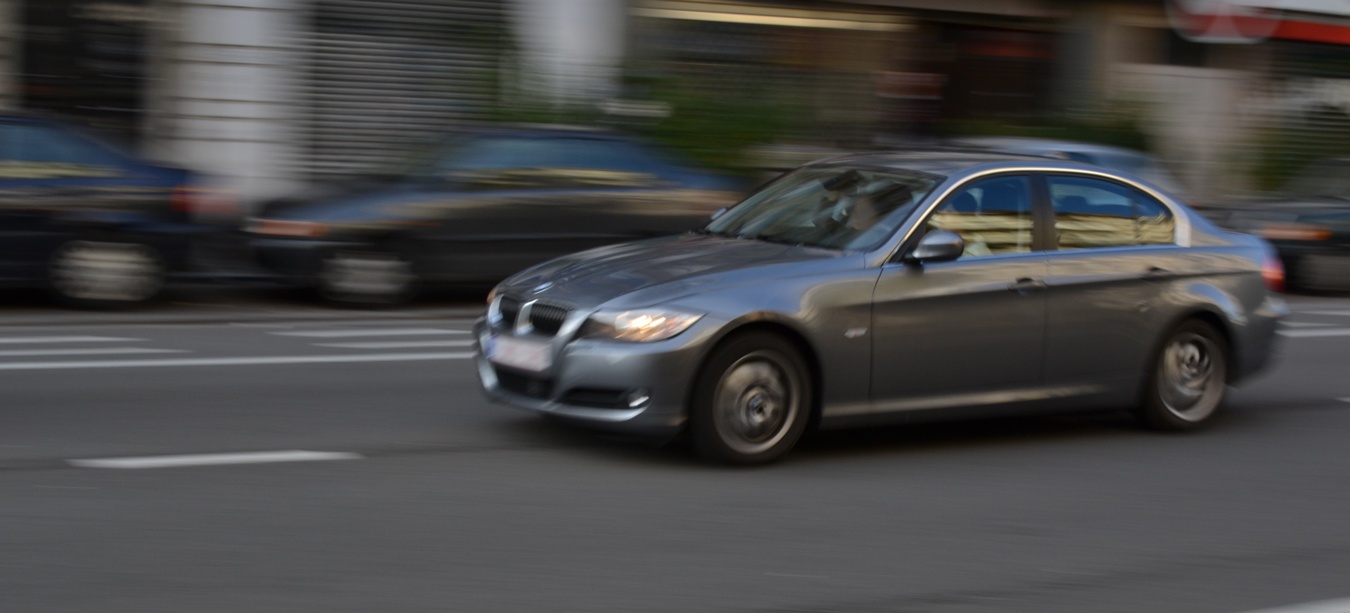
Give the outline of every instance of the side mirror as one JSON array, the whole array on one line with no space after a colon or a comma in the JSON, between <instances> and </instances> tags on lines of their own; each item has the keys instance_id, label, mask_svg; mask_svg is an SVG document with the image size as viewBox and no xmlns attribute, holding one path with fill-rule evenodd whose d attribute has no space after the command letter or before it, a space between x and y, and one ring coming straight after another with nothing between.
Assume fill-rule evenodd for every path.
<instances>
[{"instance_id":1,"label":"side mirror","mask_svg":"<svg viewBox=\"0 0 1350 613\"><path fill-rule=\"evenodd\" d=\"M939 262L955 260L963 254L965 245L962 237L955 233L943 230L934 230L928 232L904 258L905 263Z\"/></svg>"},{"instance_id":2,"label":"side mirror","mask_svg":"<svg viewBox=\"0 0 1350 613\"><path fill-rule=\"evenodd\" d=\"M710 221L717 219L727 212L728 208L727 207L723 207L712 213L710 217Z\"/></svg>"}]
</instances>

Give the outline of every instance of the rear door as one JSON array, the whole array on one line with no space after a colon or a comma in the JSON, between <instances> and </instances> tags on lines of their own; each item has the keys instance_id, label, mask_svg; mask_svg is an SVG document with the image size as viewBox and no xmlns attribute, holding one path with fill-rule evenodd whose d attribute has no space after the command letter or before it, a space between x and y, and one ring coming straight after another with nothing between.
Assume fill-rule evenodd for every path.
<instances>
[{"instance_id":1,"label":"rear door","mask_svg":"<svg viewBox=\"0 0 1350 613\"><path fill-rule=\"evenodd\" d=\"M1174 244L1175 221L1168 207L1132 186L1098 177L1081 175L1049 174L1044 176L1053 209L1053 244L1048 252L1048 298L1047 379L1052 384L1080 384L1108 388L1114 383L1127 383L1142 373L1152 343L1159 333L1159 318L1155 313L1164 288L1184 267L1184 249Z\"/></svg>"},{"instance_id":2,"label":"rear door","mask_svg":"<svg viewBox=\"0 0 1350 613\"><path fill-rule=\"evenodd\" d=\"M874 294L872 394L875 410L889 411L971 404L991 404L1011 399L1005 392L1038 387L1042 381L1046 319L1044 283L1047 272L1046 255L1035 248L1030 176L1020 174L976 180L948 197L927 220L925 230L941 229L959 233L966 241L966 253L957 260L918 266L895 263L884 266Z\"/></svg>"}]
</instances>

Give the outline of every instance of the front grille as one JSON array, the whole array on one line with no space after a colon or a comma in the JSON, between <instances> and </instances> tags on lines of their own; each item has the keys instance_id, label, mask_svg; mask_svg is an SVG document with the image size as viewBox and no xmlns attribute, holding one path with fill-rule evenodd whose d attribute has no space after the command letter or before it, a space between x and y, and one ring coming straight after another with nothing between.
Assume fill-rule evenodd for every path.
<instances>
[{"instance_id":1,"label":"front grille","mask_svg":"<svg viewBox=\"0 0 1350 613\"><path fill-rule=\"evenodd\" d=\"M507 391L520 395L538 399L548 399L552 391L552 381L546 378L528 375L500 368L495 368L495 373L500 386Z\"/></svg>"},{"instance_id":2,"label":"front grille","mask_svg":"<svg viewBox=\"0 0 1350 613\"><path fill-rule=\"evenodd\" d=\"M627 399L628 390L607 388L573 388L564 393L560 401L564 404L589 407L617 409L628 408Z\"/></svg>"},{"instance_id":3,"label":"front grille","mask_svg":"<svg viewBox=\"0 0 1350 613\"><path fill-rule=\"evenodd\" d=\"M554 305L536 302L530 309L530 323L537 332L546 335L554 335L559 331L563 324L569 311L567 308Z\"/></svg>"},{"instance_id":4,"label":"front grille","mask_svg":"<svg viewBox=\"0 0 1350 613\"><path fill-rule=\"evenodd\" d=\"M499 306L499 310L503 325L508 328L514 327L521 305L520 300L509 296L504 296L500 299Z\"/></svg>"}]
</instances>

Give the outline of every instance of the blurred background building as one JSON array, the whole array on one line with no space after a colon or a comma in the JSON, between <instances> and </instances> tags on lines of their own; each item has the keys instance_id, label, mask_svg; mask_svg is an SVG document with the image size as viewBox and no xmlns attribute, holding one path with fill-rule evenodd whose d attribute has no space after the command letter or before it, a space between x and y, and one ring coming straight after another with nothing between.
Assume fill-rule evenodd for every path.
<instances>
[{"instance_id":1,"label":"blurred background building","mask_svg":"<svg viewBox=\"0 0 1350 613\"><path fill-rule=\"evenodd\" d=\"M390 161L429 137L459 128L496 122L576 123L616 127L661 141L708 165L733 171L774 163L773 155L912 144L957 135L1019 135L1090 141L1149 150L1163 160L1198 200L1215 199L1271 187L1311 160L1350 153L1350 7L1340 0L1224 1L1180 0L859 0L839 2L674 0L0 0L0 103L14 109L53 113L86 121L155 156L222 176L248 203Z\"/></svg>"}]
</instances>

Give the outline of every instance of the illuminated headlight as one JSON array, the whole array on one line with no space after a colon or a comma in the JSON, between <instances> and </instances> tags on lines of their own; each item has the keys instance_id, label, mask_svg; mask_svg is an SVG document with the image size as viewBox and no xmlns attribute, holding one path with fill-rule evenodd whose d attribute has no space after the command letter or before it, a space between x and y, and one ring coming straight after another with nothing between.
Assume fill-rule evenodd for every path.
<instances>
[{"instance_id":1,"label":"illuminated headlight","mask_svg":"<svg viewBox=\"0 0 1350 613\"><path fill-rule=\"evenodd\" d=\"M605 338L615 340L634 342L646 342L664 340L678 335L700 319L703 315L658 309L641 309L628 311L599 311L592 315L582 328L581 336L585 338Z\"/></svg>"}]
</instances>

